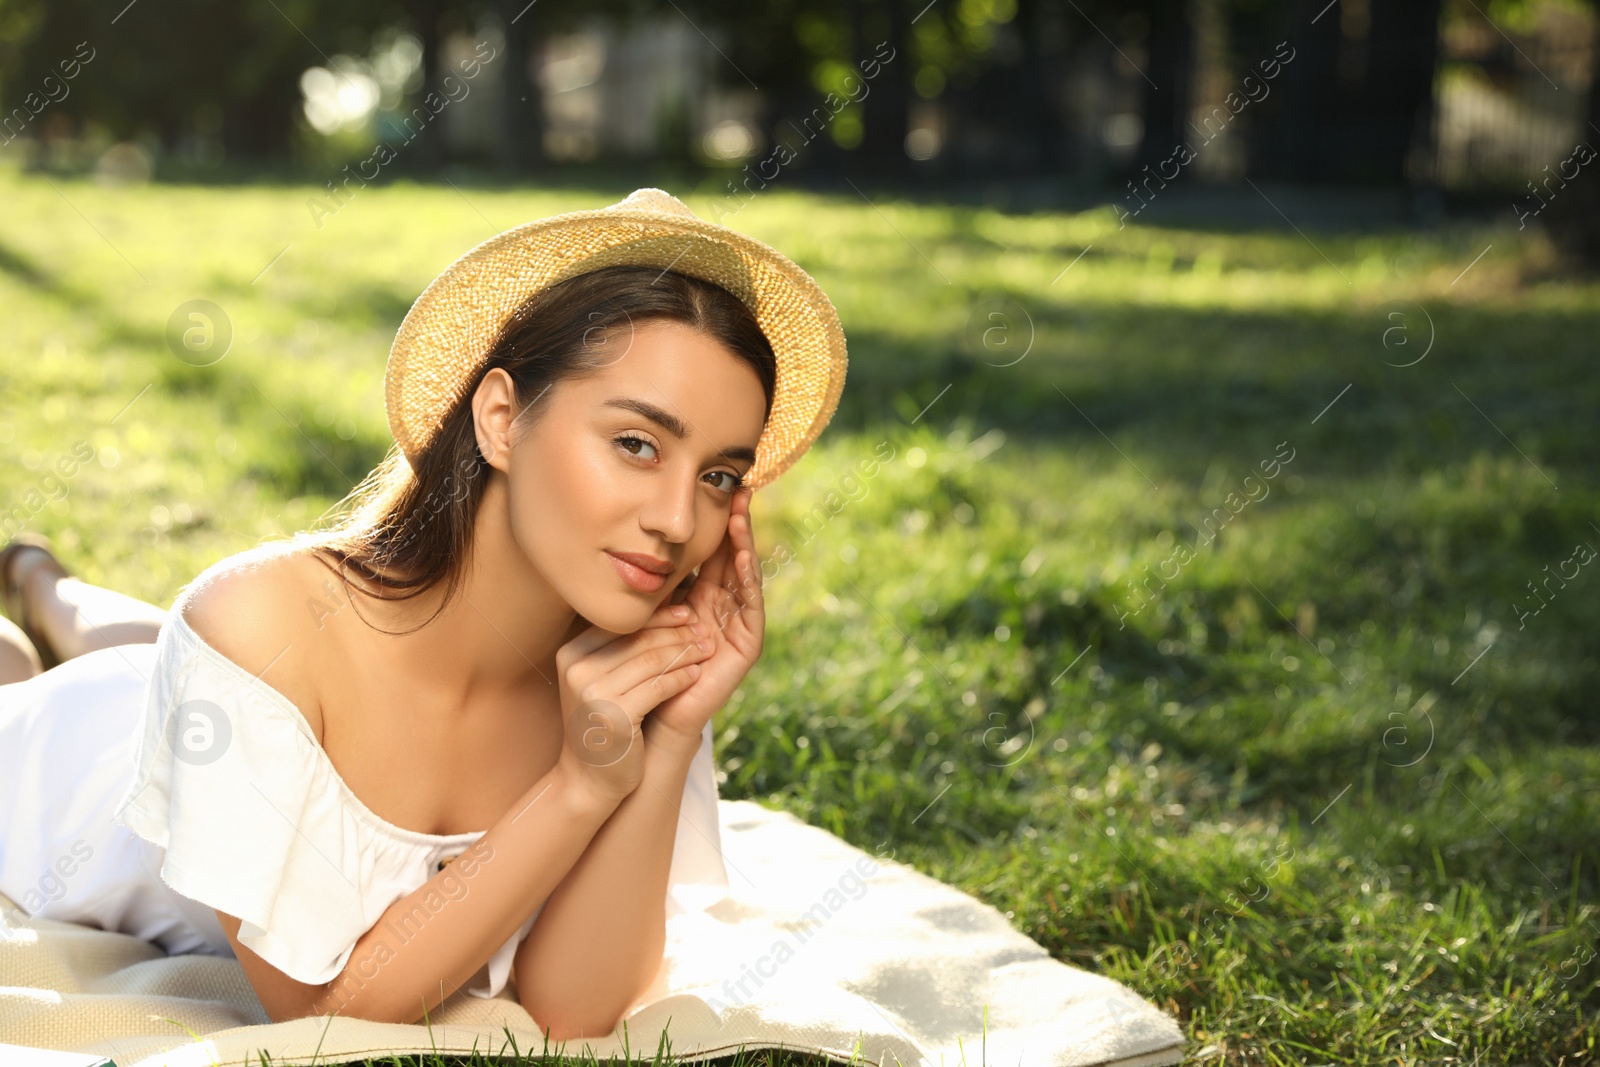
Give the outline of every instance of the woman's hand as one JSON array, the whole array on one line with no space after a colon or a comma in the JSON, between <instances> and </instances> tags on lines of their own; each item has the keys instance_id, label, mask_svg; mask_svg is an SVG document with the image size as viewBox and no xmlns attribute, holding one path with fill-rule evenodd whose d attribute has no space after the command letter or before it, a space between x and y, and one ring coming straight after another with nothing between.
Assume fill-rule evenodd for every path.
<instances>
[{"instance_id":1,"label":"woman's hand","mask_svg":"<svg viewBox=\"0 0 1600 1067\"><path fill-rule=\"evenodd\" d=\"M670 730L673 742L698 746L705 724L722 708L760 655L764 633L764 601L749 509L752 489L735 493L727 531L716 551L702 564L697 578L683 602L693 611L694 619L706 626L715 649L703 661L697 678L653 709L651 730Z\"/></svg>"},{"instance_id":2,"label":"woman's hand","mask_svg":"<svg viewBox=\"0 0 1600 1067\"><path fill-rule=\"evenodd\" d=\"M714 651L698 646L701 639L711 644L710 625L704 635L695 633L691 609L663 603L641 629L623 636L591 625L558 649L556 660L565 742L558 761L576 784L604 802L618 805L642 781L645 748L640 721L655 708L693 683Z\"/></svg>"}]
</instances>

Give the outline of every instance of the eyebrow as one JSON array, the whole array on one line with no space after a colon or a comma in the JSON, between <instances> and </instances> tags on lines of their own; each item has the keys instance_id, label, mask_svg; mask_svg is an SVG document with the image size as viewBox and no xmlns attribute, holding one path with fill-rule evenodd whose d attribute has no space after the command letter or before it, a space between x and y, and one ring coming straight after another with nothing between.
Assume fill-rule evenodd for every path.
<instances>
[{"instance_id":1,"label":"eyebrow","mask_svg":"<svg viewBox=\"0 0 1600 1067\"><path fill-rule=\"evenodd\" d=\"M689 427L677 416L645 400L623 396L616 396L605 400L602 405L631 411L655 423L678 439L683 440L689 436ZM740 446L719 450L719 455L730 460L754 463L756 458L755 449Z\"/></svg>"}]
</instances>

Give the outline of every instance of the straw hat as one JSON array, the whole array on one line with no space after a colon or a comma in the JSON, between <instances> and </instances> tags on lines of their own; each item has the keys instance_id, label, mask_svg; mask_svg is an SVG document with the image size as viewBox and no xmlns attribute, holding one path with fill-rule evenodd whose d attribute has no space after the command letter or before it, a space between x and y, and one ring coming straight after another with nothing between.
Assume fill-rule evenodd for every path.
<instances>
[{"instance_id":1,"label":"straw hat","mask_svg":"<svg viewBox=\"0 0 1600 1067\"><path fill-rule=\"evenodd\" d=\"M810 446L834 414L844 384L847 361L845 339L834 305L805 271L768 245L698 217L681 201L658 188L642 188L607 208L571 212L526 223L489 239L460 257L426 287L407 313L393 343L386 368L385 401L392 436L413 466L461 395L473 383L503 325L532 294L558 282L601 267L627 264L666 268L722 286L750 307L776 354L776 386L769 419L758 442L755 462L745 480L752 487L764 486L795 462Z\"/></svg>"}]
</instances>

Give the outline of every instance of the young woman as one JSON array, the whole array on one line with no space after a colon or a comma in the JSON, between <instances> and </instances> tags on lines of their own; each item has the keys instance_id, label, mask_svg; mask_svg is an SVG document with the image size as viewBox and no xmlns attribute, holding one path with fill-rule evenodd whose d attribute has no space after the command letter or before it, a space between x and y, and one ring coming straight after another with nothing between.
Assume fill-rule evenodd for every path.
<instances>
[{"instance_id":1,"label":"young woman","mask_svg":"<svg viewBox=\"0 0 1600 1067\"><path fill-rule=\"evenodd\" d=\"M343 522L221 560L184 587L170 613L73 580L37 541L0 553L0 576L20 623L0 694L0 890L32 916L86 922L186 951L234 954L273 1021L326 1012L412 1023L460 988L488 997L508 986L551 1039L608 1034L659 975L668 915L709 901L726 881L720 858L710 723L760 654L765 615L748 498L807 449L836 408L846 361L834 308L806 274L767 246L700 219L660 190L640 190L616 206L530 223L481 244L436 278L408 313L390 355L385 402L398 447L353 492ZM45 644L36 675L21 632Z\"/></svg>"}]
</instances>

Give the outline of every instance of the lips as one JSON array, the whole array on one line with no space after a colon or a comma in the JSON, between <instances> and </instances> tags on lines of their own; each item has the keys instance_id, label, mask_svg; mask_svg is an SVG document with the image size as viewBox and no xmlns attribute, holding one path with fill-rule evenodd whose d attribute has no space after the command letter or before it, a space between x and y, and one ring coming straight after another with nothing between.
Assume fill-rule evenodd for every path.
<instances>
[{"instance_id":1,"label":"lips","mask_svg":"<svg viewBox=\"0 0 1600 1067\"><path fill-rule=\"evenodd\" d=\"M623 556L607 551L606 555L616 569L620 577L633 589L643 592L656 592L663 588L667 579L667 574L648 570L633 561L641 558L634 554ZM651 566L660 566L657 562Z\"/></svg>"},{"instance_id":2,"label":"lips","mask_svg":"<svg viewBox=\"0 0 1600 1067\"><path fill-rule=\"evenodd\" d=\"M674 568L672 562L645 554L626 552L613 552L611 554L647 572L663 575L670 574Z\"/></svg>"}]
</instances>

